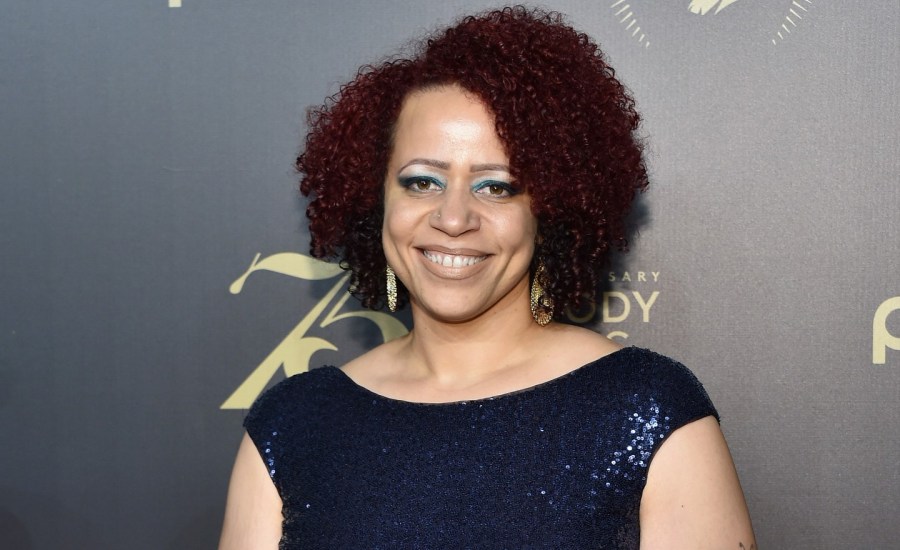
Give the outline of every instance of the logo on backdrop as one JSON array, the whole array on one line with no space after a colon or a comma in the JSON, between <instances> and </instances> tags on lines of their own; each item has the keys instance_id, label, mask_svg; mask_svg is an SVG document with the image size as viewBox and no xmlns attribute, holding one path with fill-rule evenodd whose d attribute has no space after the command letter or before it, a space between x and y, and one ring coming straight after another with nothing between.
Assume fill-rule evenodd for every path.
<instances>
[{"instance_id":1,"label":"logo on backdrop","mask_svg":"<svg viewBox=\"0 0 900 550\"><path fill-rule=\"evenodd\" d=\"M660 295L658 288L661 272L657 271L613 271L608 273L607 281L615 289L605 291L601 294L599 304L593 301L581 311L566 311L568 319L575 323L586 323L597 318L599 308L599 322L609 328L616 328L605 332L607 337L619 340L627 340L630 334L620 327L630 327L638 317L641 323L651 323L651 310L656 303Z\"/></svg>"},{"instance_id":2,"label":"logo on backdrop","mask_svg":"<svg viewBox=\"0 0 900 550\"><path fill-rule=\"evenodd\" d=\"M335 279L335 283L325 295L313 306L301 320L221 405L220 409L248 409L282 367L285 375L289 376L309 370L310 357L317 351L322 350L336 351L338 347L328 340L308 335L309 330L314 327L323 328L343 319L360 318L370 321L379 329L384 342L407 333L407 329L400 321L388 314L369 310L345 311L344 307L350 295L345 289L350 276L337 265L320 261L298 253L277 253L262 259L257 254L247 271L233 282L229 289L232 294L239 294L248 278L257 271L268 271L309 281Z\"/></svg>"},{"instance_id":3,"label":"logo on backdrop","mask_svg":"<svg viewBox=\"0 0 900 550\"><path fill-rule=\"evenodd\" d=\"M872 364L885 364L887 355L887 348L896 351L900 351L900 335L894 335L889 332L887 324L888 317L894 312L900 311L900 295L886 300L876 309L873 319L872 342L873 346L872 355Z\"/></svg>"},{"instance_id":4,"label":"logo on backdrop","mask_svg":"<svg viewBox=\"0 0 900 550\"><path fill-rule=\"evenodd\" d=\"M775 45L785 40L795 31L802 20L808 16L814 0L780 0L783 5L782 12L784 17L773 22L774 29L771 34L771 41ZM641 46L648 49L650 45L648 30L643 28L638 21L639 0L614 0L610 7L614 16L633 39ZM726 8L740 0L689 0L687 7L688 12L698 15L716 15Z\"/></svg>"}]
</instances>

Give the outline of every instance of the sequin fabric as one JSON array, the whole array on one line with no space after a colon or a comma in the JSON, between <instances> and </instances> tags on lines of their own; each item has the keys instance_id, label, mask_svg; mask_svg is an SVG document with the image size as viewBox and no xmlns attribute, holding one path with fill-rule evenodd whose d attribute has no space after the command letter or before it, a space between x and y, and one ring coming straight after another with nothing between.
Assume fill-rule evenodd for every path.
<instances>
[{"instance_id":1,"label":"sequin fabric","mask_svg":"<svg viewBox=\"0 0 900 550\"><path fill-rule=\"evenodd\" d=\"M324 367L291 377L266 392L254 405L244 422L283 500L283 534L280 549L547 549L637 549L639 545L638 511L649 465L657 449L674 430L694 420L717 413L697 378L680 363L646 350L632 347L619 350L562 376L529 389L481 400L436 404L413 403L386 398L359 386L336 367Z\"/></svg>"}]
</instances>

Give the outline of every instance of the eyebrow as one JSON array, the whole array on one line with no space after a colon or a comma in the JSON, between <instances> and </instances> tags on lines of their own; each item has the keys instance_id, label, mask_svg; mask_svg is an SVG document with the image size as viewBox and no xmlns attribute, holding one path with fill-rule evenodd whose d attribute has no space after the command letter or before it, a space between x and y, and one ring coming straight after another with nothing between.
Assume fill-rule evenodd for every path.
<instances>
[{"instance_id":1,"label":"eyebrow","mask_svg":"<svg viewBox=\"0 0 900 550\"><path fill-rule=\"evenodd\" d=\"M415 158L403 165L399 170L400 171L412 165L424 165L433 167L438 169L445 170L450 169L450 163L447 162L424 158ZM510 172L509 166L504 164L494 163L487 163L483 164L478 164L470 166L470 172L495 171L501 171Z\"/></svg>"}]
</instances>

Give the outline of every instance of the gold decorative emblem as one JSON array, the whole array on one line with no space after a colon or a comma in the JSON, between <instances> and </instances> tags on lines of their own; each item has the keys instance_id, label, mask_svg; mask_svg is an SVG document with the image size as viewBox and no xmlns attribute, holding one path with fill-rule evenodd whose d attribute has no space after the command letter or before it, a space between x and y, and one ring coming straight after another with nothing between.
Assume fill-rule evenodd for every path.
<instances>
[{"instance_id":1,"label":"gold decorative emblem","mask_svg":"<svg viewBox=\"0 0 900 550\"><path fill-rule=\"evenodd\" d=\"M808 13L813 4L813 0L785 0L785 13L784 18L775 29L775 32L771 40L775 45L786 39L788 35L792 34L792 30L797 28L799 21L803 20ZM691 0L688 8L692 13L700 15L706 15L710 13L717 14L725 8L739 0Z\"/></svg>"},{"instance_id":2,"label":"gold decorative emblem","mask_svg":"<svg viewBox=\"0 0 900 550\"><path fill-rule=\"evenodd\" d=\"M220 409L248 409L282 367L286 377L309 370L311 356L318 350L338 350L337 346L325 339L306 335L313 326L324 328L340 320L351 318L362 318L373 322L380 331L385 342L408 333L407 328L397 319L386 313L364 310L342 311L350 295L346 290L349 275L337 265L328 263L297 253L277 253L262 259L258 253L247 270L230 285L231 294L239 294L250 275L258 271L268 271L305 280L318 280L337 279L334 285L307 313L302 319L221 405Z\"/></svg>"},{"instance_id":3,"label":"gold decorative emblem","mask_svg":"<svg viewBox=\"0 0 900 550\"><path fill-rule=\"evenodd\" d=\"M634 39L645 48L650 48L649 31L638 23L638 13L642 0L612 0L610 7L614 16L629 34ZM799 22L806 18L813 5L813 0L784 0L784 17L775 22L775 27L771 40L775 45L787 39L798 26ZM739 1L737 0L690 0L687 6L688 11L697 15L716 15L726 8Z\"/></svg>"}]
</instances>

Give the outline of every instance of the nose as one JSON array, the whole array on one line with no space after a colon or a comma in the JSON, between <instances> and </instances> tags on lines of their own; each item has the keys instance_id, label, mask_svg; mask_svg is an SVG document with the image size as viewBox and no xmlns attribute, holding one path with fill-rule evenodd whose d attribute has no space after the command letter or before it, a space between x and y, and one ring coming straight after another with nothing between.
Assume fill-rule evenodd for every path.
<instances>
[{"instance_id":1,"label":"nose","mask_svg":"<svg viewBox=\"0 0 900 550\"><path fill-rule=\"evenodd\" d=\"M461 235L469 231L477 230L480 226L480 217L474 204L475 198L471 196L467 189L457 189L443 193L430 217L430 225L452 237Z\"/></svg>"}]
</instances>

